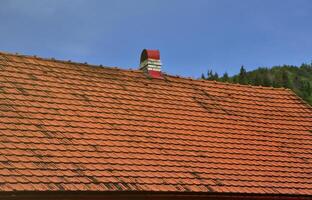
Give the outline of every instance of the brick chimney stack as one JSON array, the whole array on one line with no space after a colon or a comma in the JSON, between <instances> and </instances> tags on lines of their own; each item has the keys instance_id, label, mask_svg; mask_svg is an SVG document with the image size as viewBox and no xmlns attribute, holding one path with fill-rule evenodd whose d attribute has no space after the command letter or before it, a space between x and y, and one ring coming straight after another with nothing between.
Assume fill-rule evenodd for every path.
<instances>
[{"instance_id":1,"label":"brick chimney stack","mask_svg":"<svg viewBox=\"0 0 312 200\"><path fill-rule=\"evenodd\" d=\"M142 70L150 76L150 77L155 78L162 78L161 67L160 54L159 50L150 50L144 49L141 54L140 65L140 70Z\"/></svg>"}]
</instances>

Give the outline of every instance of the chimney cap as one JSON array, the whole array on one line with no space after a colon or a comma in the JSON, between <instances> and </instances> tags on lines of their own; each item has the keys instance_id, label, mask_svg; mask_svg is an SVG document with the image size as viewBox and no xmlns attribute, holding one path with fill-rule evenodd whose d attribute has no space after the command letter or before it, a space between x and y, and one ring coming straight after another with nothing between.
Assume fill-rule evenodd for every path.
<instances>
[{"instance_id":1,"label":"chimney cap","mask_svg":"<svg viewBox=\"0 0 312 200\"><path fill-rule=\"evenodd\" d=\"M141 54L141 58L140 61L142 62L148 59L160 60L160 54L159 50L152 50L144 49Z\"/></svg>"}]
</instances>

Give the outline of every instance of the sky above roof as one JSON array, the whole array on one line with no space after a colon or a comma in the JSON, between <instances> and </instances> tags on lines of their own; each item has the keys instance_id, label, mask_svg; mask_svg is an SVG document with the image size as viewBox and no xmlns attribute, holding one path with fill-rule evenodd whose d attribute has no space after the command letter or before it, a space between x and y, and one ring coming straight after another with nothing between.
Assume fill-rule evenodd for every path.
<instances>
[{"instance_id":1,"label":"sky above roof","mask_svg":"<svg viewBox=\"0 0 312 200\"><path fill-rule=\"evenodd\" d=\"M237 73L243 64L249 71L259 66L268 66L286 64L300 65L302 63L310 63L312 59L312 1L308 0L177 0L72 0L26 0L0 0L0 51L15 52L31 55L99 64L135 69L139 64L139 57L143 48L160 49L164 71L170 74L195 77L200 77L201 73L211 69L221 74L225 72L232 74Z\"/></svg>"}]
</instances>

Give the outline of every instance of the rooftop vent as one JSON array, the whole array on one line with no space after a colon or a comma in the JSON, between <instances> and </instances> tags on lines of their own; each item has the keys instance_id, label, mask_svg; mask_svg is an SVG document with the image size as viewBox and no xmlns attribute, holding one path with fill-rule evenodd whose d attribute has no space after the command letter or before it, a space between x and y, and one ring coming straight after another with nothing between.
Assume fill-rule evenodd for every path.
<instances>
[{"instance_id":1,"label":"rooftop vent","mask_svg":"<svg viewBox=\"0 0 312 200\"><path fill-rule=\"evenodd\" d=\"M155 78L162 78L161 67L160 54L159 50L150 50L144 49L141 54L140 65L140 70L142 70L150 76L150 77Z\"/></svg>"}]
</instances>

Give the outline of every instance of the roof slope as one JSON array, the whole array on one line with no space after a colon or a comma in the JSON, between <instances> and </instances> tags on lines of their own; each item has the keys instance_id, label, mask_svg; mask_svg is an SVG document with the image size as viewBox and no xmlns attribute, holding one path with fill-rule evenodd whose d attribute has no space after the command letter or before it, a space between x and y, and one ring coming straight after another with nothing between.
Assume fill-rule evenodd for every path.
<instances>
[{"instance_id":1,"label":"roof slope","mask_svg":"<svg viewBox=\"0 0 312 200\"><path fill-rule=\"evenodd\" d=\"M161 191L184 192L226 192L312 195L312 157L311 153L312 141L312 109L289 90L257 87L188 79L165 75L165 79L150 79L140 71L134 71L92 66L81 64L0 53L0 191Z\"/></svg>"}]
</instances>

